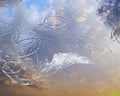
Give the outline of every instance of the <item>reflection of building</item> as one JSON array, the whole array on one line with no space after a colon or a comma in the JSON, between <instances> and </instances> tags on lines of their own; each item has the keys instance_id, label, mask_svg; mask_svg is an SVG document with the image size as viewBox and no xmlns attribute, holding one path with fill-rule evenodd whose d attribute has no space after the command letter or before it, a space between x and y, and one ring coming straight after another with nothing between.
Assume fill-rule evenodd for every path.
<instances>
[{"instance_id":1,"label":"reflection of building","mask_svg":"<svg viewBox=\"0 0 120 96\"><path fill-rule=\"evenodd\" d=\"M104 21L105 19L105 24L106 24L111 27L112 27L113 31L111 33L111 38L114 39L119 43L120 41L119 39L120 35L120 1L118 0L104 0L100 1L100 7L98 9L98 14L103 17Z\"/></svg>"}]
</instances>

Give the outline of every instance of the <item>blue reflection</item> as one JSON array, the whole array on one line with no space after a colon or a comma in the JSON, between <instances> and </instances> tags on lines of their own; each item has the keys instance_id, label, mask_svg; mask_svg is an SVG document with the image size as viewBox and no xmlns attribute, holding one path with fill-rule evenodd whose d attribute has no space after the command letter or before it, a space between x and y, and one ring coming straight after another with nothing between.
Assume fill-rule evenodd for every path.
<instances>
[{"instance_id":1,"label":"blue reflection","mask_svg":"<svg viewBox=\"0 0 120 96\"><path fill-rule=\"evenodd\" d=\"M32 6L35 6L41 9L43 9L48 8L49 4L49 0L27 0L29 1L25 2L25 6L29 7L28 8Z\"/></svg>"}]
</instances>

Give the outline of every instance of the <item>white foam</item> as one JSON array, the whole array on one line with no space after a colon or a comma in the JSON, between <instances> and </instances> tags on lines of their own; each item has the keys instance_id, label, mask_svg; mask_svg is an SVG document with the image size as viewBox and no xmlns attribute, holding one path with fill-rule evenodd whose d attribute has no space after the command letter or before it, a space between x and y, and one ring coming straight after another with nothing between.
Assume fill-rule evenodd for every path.
<instances>
[{"instance_id":1,"label":"white foam","mask_svg":"<svg viewBox=\"0 0 120 96\"><path fill-rule=\"evenodd\" d=\"M54 54L54 55L51 61L52 62L47 62L46 66L47 67L43 70L48 73L52 70L55 69L55 71L57 71L63 68L66 68L72 65L77 64L93 64L87 57L81 56L77 54L71 53L58 53Z\"/></svg>"}]
</instances>

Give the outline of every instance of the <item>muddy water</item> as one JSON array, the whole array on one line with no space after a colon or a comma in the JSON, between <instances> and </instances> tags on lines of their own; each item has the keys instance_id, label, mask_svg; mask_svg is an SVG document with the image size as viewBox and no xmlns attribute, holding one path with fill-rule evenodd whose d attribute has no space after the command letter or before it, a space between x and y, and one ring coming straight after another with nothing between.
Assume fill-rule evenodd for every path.
<instances>
[{"instance_id":1,"label":"muddy water","mask_svg":"<svg viewBox=\"0 0 120 96\"><path fill-rule=\"evenodd\" d=\"M120 96L120 58L119 60L120 54L119 50L120 46L119 34L120 32L120 12L119 8L120 2L117 0L73 0L52 0L48 1L42 0L28 0L13 1L8 2L2 0L0 6L0 96Z\"/></svg>"}]
</instances>

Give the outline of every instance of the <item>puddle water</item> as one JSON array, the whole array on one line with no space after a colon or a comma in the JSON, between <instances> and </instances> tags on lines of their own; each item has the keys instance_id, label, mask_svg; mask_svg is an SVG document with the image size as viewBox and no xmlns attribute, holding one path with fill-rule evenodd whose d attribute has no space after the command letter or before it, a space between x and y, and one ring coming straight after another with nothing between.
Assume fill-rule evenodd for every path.
<instances>
[{"instance_id":1,"label":"puddle water","mask_svg":"<svg viewBox=\"0 0 120 96\"><path fill-rule=\"evenodd\" d=\"M0 0L0 95L3 96L42 96L120 96L120 82L119 84L120 76L120 58L119 60L120 54L119 50L120 48L120 2L117 0L68 0Z\"/></svg>"}]
</instances>

